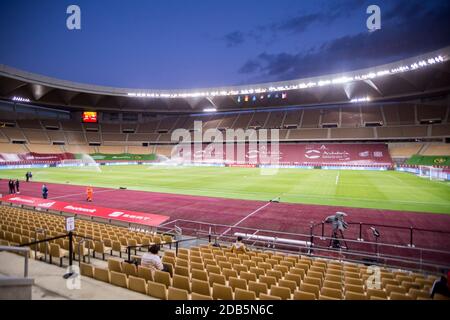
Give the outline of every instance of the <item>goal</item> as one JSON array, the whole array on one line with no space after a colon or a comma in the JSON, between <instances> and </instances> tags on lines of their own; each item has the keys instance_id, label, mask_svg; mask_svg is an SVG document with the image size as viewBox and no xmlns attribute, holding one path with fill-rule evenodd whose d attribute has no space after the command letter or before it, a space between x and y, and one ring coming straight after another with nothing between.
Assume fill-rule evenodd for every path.
<instances>
[{"instance_id":1,"label":"goal","mask_svg":"<svg viewBox=\"0 0 450 320\"><path fill-rule=\"evenodd\" d=\"M437 168L430 166L419 166L419 171L418 175L421 177L427 178L431 180L439 180L443 181L446 180L446 174L442 168Z\"/></svg>"}]
</instances>

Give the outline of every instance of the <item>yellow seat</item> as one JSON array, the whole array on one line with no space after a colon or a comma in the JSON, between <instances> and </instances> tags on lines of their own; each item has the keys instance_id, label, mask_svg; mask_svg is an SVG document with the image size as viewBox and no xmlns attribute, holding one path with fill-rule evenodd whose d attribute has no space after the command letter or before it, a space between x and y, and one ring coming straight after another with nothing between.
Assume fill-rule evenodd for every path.
<instances>
[{"instance_id":1,"label":"yellow seat","mask_svg":"<svg viewBox=\"0 0 450 320\"><path fill-rule=\"evenodd\" d=\"M228 280L229 285L232 289L234 291L237 289L235 288L239 288L243 290L247 290L247 283L245 279L240 279L236 277L230 277Z\"/></svg>"},{"instance_id":2,"label":"yellow seat","mask_svg":"<svg viewBox=\"0 0 450 320\"><path fill-rule=\"evenodd\" d=\"M172 281L173 283L173 287L180 289L181 289L188 291L190 294L191 290L190 282L189 278L184 276L174 274Z\"/></svg>"},{"instance_id":3,"label":"yellow seat","mask_svg":"<svg viewBox=\"0 0 450 320\"><path fill-rule=\"evenodd\" d=\"M253 291L258 298L262 293L266 294L268 290L267 284L265 283L261 283L254 281L249 281L248 284L248 289L249 291Z\"/></svg>"},{"instance_id":4,"label":"yellow seat","mask_svg":"<svg viewBox=\"0 0 450 320\"><path fill-rule=\"evenodd\" d=\"M280 297L266 294L262 293L261 293L259 297L260 300L283 300Z\"/></svg>"},{"instance_id":5,"label":"yellow seat","mask_svg":"<svg viewBox=\"0 0 450 320\"><path fill-rule=\"evenodd\" d=\"M245 290L240 288L236 288L235 291L235 300L256 300L256 296L255 292L247 290Z\"/></svg>"},{"instance_id":6,"label":"yellow seat","mask_svg":"<svg viewBox=\"0 0 450 320\"><path fill-rule=\"evenodd\" d=\"M346 291L345 296L345 300L366 300L367 298L367 296L362 293L353 292L349 291Z\"/></svg>"},{"instance_id":7,"label":"yellow seat","mask_svg":"<svg viewBox=\"0 0 450 320\"><path fill-rule=\"evenodd\" d=\"M164 271L156 270L153 275L154 281L155 282L163 284L167 288L171 286L171 278L169 273Z\"/></svg>"},{"instance_id":8,"label":"yellow seat","mask_svg":"<svg viewBox=\"0 0 450 320\"><path fill-rule=\"evenodd\" d=\"M314 293L299 291L297 289L294 293L294 300L316 300L316 297Z\"/></svg>"},{"instance_id":9,"label":"yellow seat","mask_svg":"<svg viewBox=\"0 0 450 320\"><path fill-rule=\"evenodd\" d=\"M128 280L126 274L114 271L111 271L110 274L110 282L111 284L125 288L128 288Z\"/></svg>"},{"instance_id":10,"label":"yellow seat","mask_svg":"<svg viewBox=\"0 0 450 320\"><path fill-rule=\"evenodd\" d=\"M110 277L109 270L101 268L95 267L94 270L94 277L97 281L98 280L105 282L110 283Z\"/></svg>"},{"instance_id":11,"label":"yellow seat","mask_svg":"<svg viewBox=\"0 0 450 320\"><path fill-rule=\"evenodd\" d=\"M179 289L180 288L169 287L168 292L168 300L188 300L189 294L187 290Z\"/></svg>"},{"instance_id":12,"label":"yellow seat","mask_svg":"<svg viewBox=\"0 0 450 320\"><path fill-rule=\"evenodd\" d=\"M209 295L204 295L193 292L191 295L191 300L212 300L212 297Z\"/></svg>"},{"instance_id":13,"label":"yellow seat","mask_svg":"<svg viewBox=\"0 0 450 320\"><path fill-rule=\"evenodd\" d=\"M270 290L270 294L273 296L275 296L279 297L284 300L287 300L291 298L291 291L289 288L273 285L272 285Z\"/></svg>"},{"instance_id":14,"label":"yellow seat","mask_svg":"<svg viewBox=\"0 0 450 320\"><path fill-rule=\"evenodd\" d=\"M233 293L231 288L222 284L214 283L213 286L213 299L229 300L233 300Z\"/></svg>"},{"instance_id":15,"label":"yellow seat","mask_svg":"<svg viewBox=\"0 0 450 320\"><path fill-rule=\"evenodd\" d=\"M206 281L194 279L192 279L191 282L191 289L193 293L197 293L202 295L209 296L211 295L211 291L209 283Z\"/></svg>"},{"instance_id":16,"label":"yellow seat","mask_svg":"<svg viewBox=\"0 0 450 320\"><path fill-rule=\"evenodd\" d=\"M140 293L147 294L147 283L145 279L132 276L129 276L128 279L128 283L129 289Z\"/></svg>"},{"instance_id":17,"label":"yellow seat","mask_svg":"<svg viewBox=\"0 0 450 320\"><path fill-rule=\"evenodd\" d=\"M151 297L157 298L163 300L167 300L167 291L165 285L163 284L150 281L148 281L147 285L148 291L148 295L153 296Z\"/></svg>"},{"instance_id":18,"label":"yellow seat","mask_svg":"<svg viewBox=\"0 0 450 320\"><path fill-rule=\"evenodd\" d=\"M82 262L80 265L80 272L82 276L85 276L89 277L94 278L94 267L92 265L85 263Z\"/></svg>"}]
</instances>

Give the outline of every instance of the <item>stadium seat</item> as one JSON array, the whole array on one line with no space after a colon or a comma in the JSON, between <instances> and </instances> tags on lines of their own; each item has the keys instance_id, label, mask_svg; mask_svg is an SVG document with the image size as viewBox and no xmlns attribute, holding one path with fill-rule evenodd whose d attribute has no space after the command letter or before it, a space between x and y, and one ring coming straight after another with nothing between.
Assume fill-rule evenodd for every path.
<instances>
[{"instance_id":1,"label":"stadium seat","mask_svg":"<svg viewBox=\"0 0 450 320\"><path fill-rule=\"evenodd\" d=\"M108 261L108 268L110 271L121 272L122 272L122 260L112 259L114 258L109 258Z\"/></svg>"},{"instance_id":2,"label":"stadium seat","mask_svg":"<svg viewBox=\"0 0 450 320\"><path fill-rule=\"evenodd\" d=\"M180 289L182 289L188 291L190 294L191 290L190 279L187 277L180 275L176 275L176 273L173 277L172 282L173 287Z\"/></svg>"},{"instance_id":3,"label":"stadium seat","mask_svg":"<svg viewBox=\"0 0 450 320\"><path fill-rule=\"evenodd\" d=\"M110 274L110 282L111 284L125 288L128 288L128 280L126 274L114 271L111 271Z\"/></svg>"},{"instance_id":4,"label":"stadium seat","mask_svg":"<svg viewBox=\"0 0 450 320\"><path fill-rule=\"evenodd\" d=\"M391 294L389 296L390 300L415 300L412 297L406 294L397 292L391 292Z\"/></svg>"},{"instance_id":5,"label":"stadium seat","mask_svg":"<svg viewBox=\"0 0 450 320\"><path fill-rule=\"evenodd\" d=\"M128 279L128 283L129 289L140 293L147 294L147 283L146 279L136 277L132 276L129 276Z\"/></svg>"},{"instance_id":6,"label":"stadium seat","mask_svg":"<svg viewBox=\"0 0 450 320\"><path fill-rule=\"evenodd\" d=\"M292 295L297 288L297 283L294 281L289 280L285 279L280 279L278 282L278 286L283 287L289 288L291 292Z\"/></svg>"},{"instance_id":7,"label":"stadium seat","mask_svg":"<svg viewBox=\"0 0 450 320\"><path fill-rule=\"evenodd\" d=\"M94 278L97 280L105 282L110 283L110 275L109 270L97 267L95 267L94 270Z\"/></svg>"},{"instance_id":8,"label":"stadium seat","mask_svg":"<svg viewBox=\"0 0 450 320\"><path fill-rule=\"evenodd\" d=\"M209 295L204 295L193 292L191 295L191 300L212 300L213 298Z\"/></svg>"},{"instance_id":9,"label":"stadium seat","mask_svg":"<svg viewBox=\"0 0 450 320\"><path fill-rule=\"evenodd\" d=\"M320 290L318 285L311 284L305 283L301 283L300 287L300 291L305 292L311 293L315 295L316 299L320 298L319 297Z\"/></svg>"},{"instance_id":10,"label":"stadium seat","mask_svg":"<svg viewBox=\"0 0 450 320\"><path fill-rule=\"evenodd\" d=\"M344 299L347 300L365 300L368 298L363 293L359 293L348 291L346 291Z\"/></svg>"},{"instance_id":11,"label":"stadium seat","mask_svg":"<svg viewBox=\"0 0 450 320\"><path fill-rule=\"evenodd\" d=\"M195 269L191 270L191 275L192 279L195 279L204 281L208 281L208 276L207 272L203 270L203 268L200 270Z\"/></svg>"},{"instance_id":12,"label":"stadium seat","mask_svg":"<svg viewBox=\"0 0 450 320\"><path fill-rule=\"evenodd\" d=\"M231 288L222 284L214 283L213 286L213 299L229 300L233 300L233 293Z\"/></svg>"},{"instance_id":13,"label":"stadium seat","mask_svg":"<svg viewBox=\"0 0 450 320\"><path fill-rule=\"evenodd\" d=\"M228 283L229 285L232 289L234 291L237 289L235 288L239 288L243 290L247 290L247 284L246 280L237 278L238 277L231 277L228 279Z\"/></svg>"},{"instance_id":14,"label":"stadium seat","mask_svg":"<svg viewBox=\"0 0 450 320\"><path fill-rule=\"evenodd\" d=\"M261 283L254 281L249 281L248 284L248 289L249 291L253 291L258 298L260 295L260 294L264 293L264 294L268 292L268 287L266 283Z\"/></svg>"},{"instance_id":15,"label":"stadium seat","mask_svg":"<svg viewBox=\"0 0 450 320\"><path fill-rule=\"evenodd\" d=\"M246 290L240 288L236 288L235 290L234 297L235 300L256 300L256 296L255 292Z\"/></svg>"},{"instance_id":16,"label":"stadium seat","mask_svg":"<svg viewBox=\"0 0 450 320\"><path fill-rule=\"evenodd\" d=\"M259 297L260 300L283 300L280 297L267 294L261 293Z\"/></svg>"},{"instance_id":17,"label":"stadium seat","mask_svg":"<svg viewBox=\"0 0 450 320\"><path fill-rule=\"evenodd\" d=\"M171 287L169 287L167 296L168 300L188 300L189 295L188 291L182 289Z\"/></svg>"},{"instance_id":18,"label":"stadium seat","mask_svg":"<svg viewBox=\"0 0 450 320\"><path fill-rule=\"evenodd\" d=\"M197 293L202 295L209 296L211 295L211 291L209 283L206 281L199 280L195 279L192 279L191 282L191 289L193 293Z\"/></svg>"},{"instance_id":19,"label":"stadium seat","mask_svg":"<svg viewBox=\"0 0 450 320\"><path fill-rule=\"evenodd\" d=\"M271 276L260 276L259 278L259 282L267 284L267 287L271 287L272 285L276 285L277 283L277 279L275 277Z\"/></svg>"},{"instance_id":20,"label":"stadium seat","mask_svg":"<svg viewBox=\"0 0 450 320\"><path fill-rule=\"evenodd\" d=\"M153 277L154 278L154 282L164 284L166 287L167 288L171 286L171 278L169 273L164 271L156 270L155 271Z\"/></svg>"},{"instance_id":21,"label":"stadium seat","mask_svg":"<svg viewBox=\"0 0 450 320\"><path fill-rule=\"evenodd\" d=\"M148 281L147 285L148 291L148 295L162 300L167 300L167 290L165 285L160 283L149 281Z\"/></svg>"},{"instance_id":22,"label":"stadium seat","mask_svg":"<svg viewBox=\"0 0 450 320\"><path fill-rule=\"evenodd\" d=\"M299 291L295 291L294 294L294 300L316 300L316 295L312 293L308 292Z\"/></svg>"},{"instance_id":23,"label":"stadium seat","mask_svg":"<svg viewBox=\"0 0 450 320\"><path fill-rule=\"evenodd\" d=\"M209 275L209 282L210 286L213 286L213 284L219 284L224 285L226 284L226 280L225 276L220 274L215 274L213 273Z\"/></svg>"},{"instance_id":24,"label":"stadium seat","mask_svg":"<svg viewBox=\"0 0 450 320\"><path fill-rule=\"evenodd\" d=\"M257 280L257 275L253 273L247 272L241 272L239 276L241 280L242 279L243 279L247 281L247 284L249 281L253 281L256 282Z\"/></svg>"},{"instance_id":25,"label":"stadium seat","mask_svg":"<svg viewBox=\"0 0 450 320\"><path fill-rule=\"evenodd\" d=\"M92 265L85 263L82 262L80 265L80 273L82 276L86 276L92 278L94 278L94 268Z\"/></svg>"},{"instance_id":26,"label":"stadium seat","mask_svg":"<svg viewBox=\"0 0 450 320\"><path fill-rule=\"evenodd\" d=\"M144 281L153 281L153 274L152 269L139 265L138 268L138 277L144 279L146 280ZM133 275L129 275L130 278Z\"/></svg>"},{"instance_id":27,"label":"stadium seat","mask_svg":"<svg viewBox=\"0 0 450 320\"><path fill-rule=\"evenodd\" d=\"M271 295L279 297L284 300L287 300L291 298L291 289L286 287L276 286L278 285L272 285L270 289L270 293Z\"/></svg>"},{"instance_id":28,"label":"stadium seat","mask_svg":"<svg viewBox=\"0 0 450 320\"><path fill-rule=\"evenodd\" d=\"M63 249L62 250L58 244L50 243L50 263L52 263L52 258L59 258L60 262L60 267L64 266L63 265L63 258L68 258L69 253L67 250Z\"/></svg>"},{"instance_id":29,"label":"stadium seat","mask_svg":"<svg viewBox=\"0 0 450 320\"><path fill-rule=\"evenodd\" d=\"M105 260L105 254L108 253L111 255L112 255L112 248L110 247L105 246L105 244L101 241L96 241L94 245L94 248L93 255L95 259L95 254L96 252L102 254L102 259Z\"/></svg>"},{"instance_id":30,"label":"stadium seat","mask_svg":"<svg viewBox=\"0 0 450 320\"><path fill-rule=\"evenodd\" d=\"M121 262L122 268L122 272L123 272L129 276L133 276L137 277L138 275L137 268L135 264L129 263L125 261L123 261Z\"/></svg>"}]
</instances>

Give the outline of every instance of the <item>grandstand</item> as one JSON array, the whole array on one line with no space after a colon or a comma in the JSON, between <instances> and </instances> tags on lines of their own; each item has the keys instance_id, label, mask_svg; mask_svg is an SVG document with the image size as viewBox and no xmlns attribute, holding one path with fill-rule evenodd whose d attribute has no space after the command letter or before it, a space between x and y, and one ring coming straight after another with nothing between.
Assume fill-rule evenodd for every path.
<instances>
[{"instance_id":1,"label":"grandstand","mask_svg":"<svg viewBox=\"0 0 450 320\"><path fill-rule=\"evenodd\" d=\"M380 300L429 300L432 285L450 264L450 221L448 181L430 181L415 176L423 166L440 170L439 180L450 180L450 110L449 47L420 56L354 72L266 84L197 90L143 90L102 87L58 80L0 65L0 161L1 193L6 195L6 179L23 179L25 172L33 171L35 180L21 185L20 194L0 197L0 251L23 246L30 249L24 253L33 263L64 267L79 265L81 278L105 288L120 287L122 297L132 293L134 299L144 298L176 300L222 299L227 300ZM225 132L231 129L253 130L278 129L279 145L272 141L255 156L249 142L228 138ZM350 214L346 248L330 248L330 226L323 222L327 215L342 210ZM152 244L162 247L162 262L168 266L169 272L151 270L139 265L142 255ZM210 145L202 142L197 150L193 142L199 142L199 130L224 134L225 142L232 142L232 149L210 150ZM151 225L120 220L119 216L135 217L139 215L165 215L170 220ZM231 251L232 242L241 234L249 251L241 254ZM49 201L37 202L43 182L50 187ZM85 188L95 186L94 204L85 204ZM65 219L69 216L76 216L74 234L65 231ZM273 177L260 174L265 167L287 170ZM84 214L108 207L112 213L106 217ZM374 267L381 276L375 289L369 282ZM190 140L183 144L173 137L181 128ZM97 112L95 122L83 122L84 111ZM276 156L276 164L263 162L265 153ZM0 252L0 260L16 261L10 253ZM0 263L0 273L17 275L4 265ZM243 144L244 157L233 154ZM382 235L379 241L370 228L376 228ZM352 79L334 82L325 79ZM206 159L208 152L218 157ZM406 71L399 66L412 66ZM433 299L446 299L438 294ZM45 275L35 273L36 279Z\"/></svg>"}]
</instances>

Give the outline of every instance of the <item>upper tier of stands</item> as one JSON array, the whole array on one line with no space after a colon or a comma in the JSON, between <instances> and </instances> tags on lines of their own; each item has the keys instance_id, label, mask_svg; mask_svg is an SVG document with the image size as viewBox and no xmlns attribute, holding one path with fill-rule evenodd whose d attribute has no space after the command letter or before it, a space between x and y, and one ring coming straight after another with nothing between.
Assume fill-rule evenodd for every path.
<instances>
[{"instance_id":1,"label":"upper tier of stands","mask_svg":"<svg viewBox=\"0 0 450 320\"><path fill-rule=\"evenodd\" d=\"M0 120L0 143L1 151L15 153L27 152L52 153L64 151L79 153L103 152L107 153L138 152L146 153L155 152L155 147L141 147L144 142L152 145L174 143L171 138L173 130L181 128L191 131L193 141L194 121L200 121L203 131L210 129L279 129L279 137L281 141L320 141L426 139L442 139L450 136L449 106L440 105L407 104L371 105L313 108L279 111L260 111L222 114L186 115L176 115L161 117L153 121L134 123L116 123L82 124L80 120L56 120L52 119L18 120ZM13 142L26 143L22 146L12 144ZM439 152L432 149L428 152Z\"/></svg>"}]
</instances>

